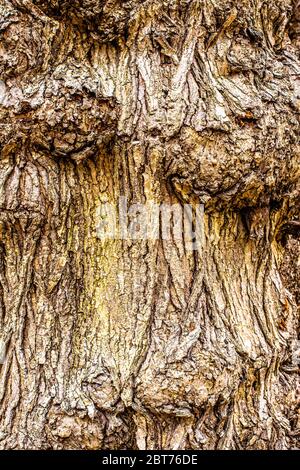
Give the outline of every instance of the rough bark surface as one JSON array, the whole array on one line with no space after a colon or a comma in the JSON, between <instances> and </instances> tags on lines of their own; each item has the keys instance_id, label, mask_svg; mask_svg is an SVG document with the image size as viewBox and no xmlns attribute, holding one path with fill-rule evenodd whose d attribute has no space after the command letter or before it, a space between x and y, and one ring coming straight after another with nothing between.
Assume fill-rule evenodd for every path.
<instances>
[{"instance_id":1,"label":"rough bark surface","mask_svg":"<svg viewBox=\"0 0 300 470\"><path fill-rule=\"evenodd\" d=\"M1 222L0 295L0 347L4 358L0 380L0 446L4 449L146 449L297 449L300 430L298 361L295 347L299 332L299 241L299 200L300 20L299 2L290 0L32 0L0 0L0 218ZM185 240L102 240L97 237L98 209L105 202L116 203L121 195L131 203L204 204L202 249L192 252L186 249Z\"/></svg>"}]
</instances>

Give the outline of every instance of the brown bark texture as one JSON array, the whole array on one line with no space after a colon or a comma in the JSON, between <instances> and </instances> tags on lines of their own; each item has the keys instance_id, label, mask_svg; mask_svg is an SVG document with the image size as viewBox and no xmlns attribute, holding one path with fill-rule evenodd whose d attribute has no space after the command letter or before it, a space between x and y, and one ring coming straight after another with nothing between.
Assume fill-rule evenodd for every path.
<instances>
[{"instance_id":1,"label":"brown bark texture","mask_svg":"<svg viewBox=\"0 0 300 470\"><path fill-rule=\"evenodd\" d=\"M299 318L299 215L300 1L287 0L0 0L0 358L0 449L294 449L300 447ZM98 238L99 208L108 203L117 205L121 195L130 204L203 205L201 242L198 250L188 250L185 239Z\"/></svg>"}]
</instances>

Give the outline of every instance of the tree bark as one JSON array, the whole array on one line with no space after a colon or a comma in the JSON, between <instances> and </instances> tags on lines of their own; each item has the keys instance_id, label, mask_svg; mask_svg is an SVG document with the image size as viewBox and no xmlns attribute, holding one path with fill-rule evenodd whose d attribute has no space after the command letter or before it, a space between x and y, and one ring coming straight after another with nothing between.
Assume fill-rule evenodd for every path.
<instances>
[{"instance_id":1,"label":"tree bark","mask_svg":"<svg viewBox=\"0 0 300 470\"><path fill-rule=\"evenodd\" d=\"M0 0L0 228L0 350L3 358L0 375L0 447L8 449L297 449L299 432L299 265L299 111L300 107L299 2L290 0L127 0ZM99 238L99 210L107 203L117 206L121 196L131 204L203 205L200 249L189 250L184 239Z\"/></svg>"}]
</instances>

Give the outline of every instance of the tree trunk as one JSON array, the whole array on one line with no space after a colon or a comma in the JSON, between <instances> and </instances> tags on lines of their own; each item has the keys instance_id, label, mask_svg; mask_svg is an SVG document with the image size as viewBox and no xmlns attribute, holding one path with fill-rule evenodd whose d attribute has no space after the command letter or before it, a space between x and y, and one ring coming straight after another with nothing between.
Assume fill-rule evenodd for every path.
<instances>
[{"instance_id":1,"label":"tree trunk","mask_svg":"<svg viewBox=\"0 0 300 470\"><path fill-rule=\"evenodd\" d=\"M299 432L298 320L296 303L299 275L299 156L300 63L299 56L299 2L290 0L127 0L0 0L0 176L1 190L0 341L2 360L0 383L0 446L4 449L296 449ZM182 233L182 237L100 236L104 207L120 207L120 200L128 204L128 221L134 221L133 204L173 208L200 210L200 242L193 250ZM178 223L180 213L173 213L171 229Z\"/></svg>"}]
</instances>

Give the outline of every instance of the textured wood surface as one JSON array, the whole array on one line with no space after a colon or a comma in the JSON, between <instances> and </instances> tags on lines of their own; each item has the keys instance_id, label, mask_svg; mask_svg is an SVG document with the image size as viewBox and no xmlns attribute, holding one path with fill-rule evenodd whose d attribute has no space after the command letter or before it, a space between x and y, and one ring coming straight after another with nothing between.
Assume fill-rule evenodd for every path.
<instances>
[{"instance_id":1,"label":"textured wood surface","mask_svg":"<svg viewBox=\"0 0 300 470\"><path fill-rule=\"evenodd\" d=\"M299 143L300 77L299 2L290 0L127 0L0 0L0 356L0 446L4 449L123 449L291 449L299 446L299 347L297 353L299 283ZM131 203L182 204L204 204L202 249L188 252L184 240L102 240L97 237L97 212L102 203L117 203L121 195Z\"/></svg>"}]
</instances>

